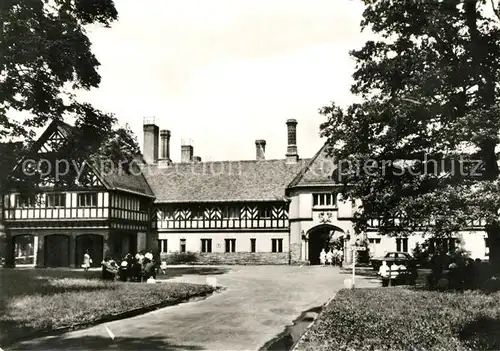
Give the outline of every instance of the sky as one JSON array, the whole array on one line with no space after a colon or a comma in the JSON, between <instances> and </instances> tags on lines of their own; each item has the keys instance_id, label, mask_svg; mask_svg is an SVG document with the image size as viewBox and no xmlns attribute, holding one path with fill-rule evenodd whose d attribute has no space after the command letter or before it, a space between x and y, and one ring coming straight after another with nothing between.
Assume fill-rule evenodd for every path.
<instances>
[{"instance_id":1,"label":"sky","mask_svg":"<svg viewBox=\"0 0 500 351\"><path fill-rule=\"evenodd\" d=\"M88 33L93 45L93 51L100 62L99 72L103 78L99 88L79 94L81 99L89 101L102 110L115 113L121 124L128 123L137 136L142 147L142 126L144 117L154 117L158 127L171 131L171 159L179 162L181 140L191 140L194 147L194 153L205 161L222 160L255 159L255 139L266 139L266 159L284 158L287 143L286 120L292 118L297 120L297 141L299 157L311 158L325 142L319 136L319 125L327 119L317 111L332 101L344 106L355 99L349 92L355 63L348 55L349 50L360 48L369 37L369 33L362 33L359 25L363 8L359 0L141 0L139 7L137 1L115 0L120 19L109 28L91 26Z\"/></svg>"}]
</instances>

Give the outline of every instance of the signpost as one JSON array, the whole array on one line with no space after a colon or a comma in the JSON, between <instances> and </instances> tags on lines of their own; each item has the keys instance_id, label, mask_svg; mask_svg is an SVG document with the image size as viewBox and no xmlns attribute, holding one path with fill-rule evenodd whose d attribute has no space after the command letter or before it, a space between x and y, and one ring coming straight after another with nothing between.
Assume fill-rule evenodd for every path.
<instances>
[{"instance_id":1,"label":"signpost","mask_svg":"<svg viewBox=\"0 0 500 351\"><path fill-rule=\"evenodd\" d=\"M356 257L356 253L359 251L366 251L366 247L362 246L352 246L353 253L352 258L353 262L352 263L352 289L356 288L355 287L355 269Z\"/></svg>"}]
</instances>

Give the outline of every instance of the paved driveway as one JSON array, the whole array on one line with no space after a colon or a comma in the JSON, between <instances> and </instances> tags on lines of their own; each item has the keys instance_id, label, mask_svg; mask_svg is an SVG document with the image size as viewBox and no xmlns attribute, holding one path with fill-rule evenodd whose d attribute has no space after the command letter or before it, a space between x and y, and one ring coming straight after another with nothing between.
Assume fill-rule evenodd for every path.
<instances>
[{"instance_id":1,"label":"paved driveway","mask_svg":"<svg viewBox=\"0 0 500 351\"><path fill-rule=\"evenodd\" d=\"M105 324L116 336L112 341L103 325L52 337L48 337L34 340L17 345L16 349L33 350L256 350L278 334L304 311L324 304L342 287L344 279L350 277L340 273L337 268L312 266L230 266L227 273L215 276L218 284L227 287L225 291L215 294L204 300L169 307L132 318ZM198 283L205 283L207 276L197 275L185 275L171 280ZM358 286L371 284L360 278Z\"/></svg>"}]
</instances>

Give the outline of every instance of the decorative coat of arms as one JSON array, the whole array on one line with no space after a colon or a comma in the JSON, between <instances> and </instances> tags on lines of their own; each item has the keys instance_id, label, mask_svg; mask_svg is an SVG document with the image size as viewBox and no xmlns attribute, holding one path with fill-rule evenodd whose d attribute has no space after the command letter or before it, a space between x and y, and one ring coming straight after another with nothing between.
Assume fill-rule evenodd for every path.
<instances>
[{"instance_id":1,"label":"decorative coat of arms","mask_svg":"<svg viewBox=\"0 0 500 351\"><path fill-rule=\"evenodd\" d=\"M332 219L333 215L332 212L320 212L318 216L320 223L330 223Z\"/></svg>"}]
</instances>

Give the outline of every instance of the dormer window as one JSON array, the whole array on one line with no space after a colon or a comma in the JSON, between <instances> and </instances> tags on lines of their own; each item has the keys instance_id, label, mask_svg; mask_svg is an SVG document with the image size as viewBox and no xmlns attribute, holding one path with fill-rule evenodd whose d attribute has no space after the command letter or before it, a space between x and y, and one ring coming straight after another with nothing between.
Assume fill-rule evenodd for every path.
<instances>
[{"instance_id":1,"label":"dormer window","mask_svg":"<svg viewBox=\"0 0 500 351\"><path fill-rule=\"evenodd\" d=\"M313 207L334 207L337 205L336 200L336 194L332 193L314 193L313 195L312 193L313 199Z\"/></svg>"}]
</instances>

